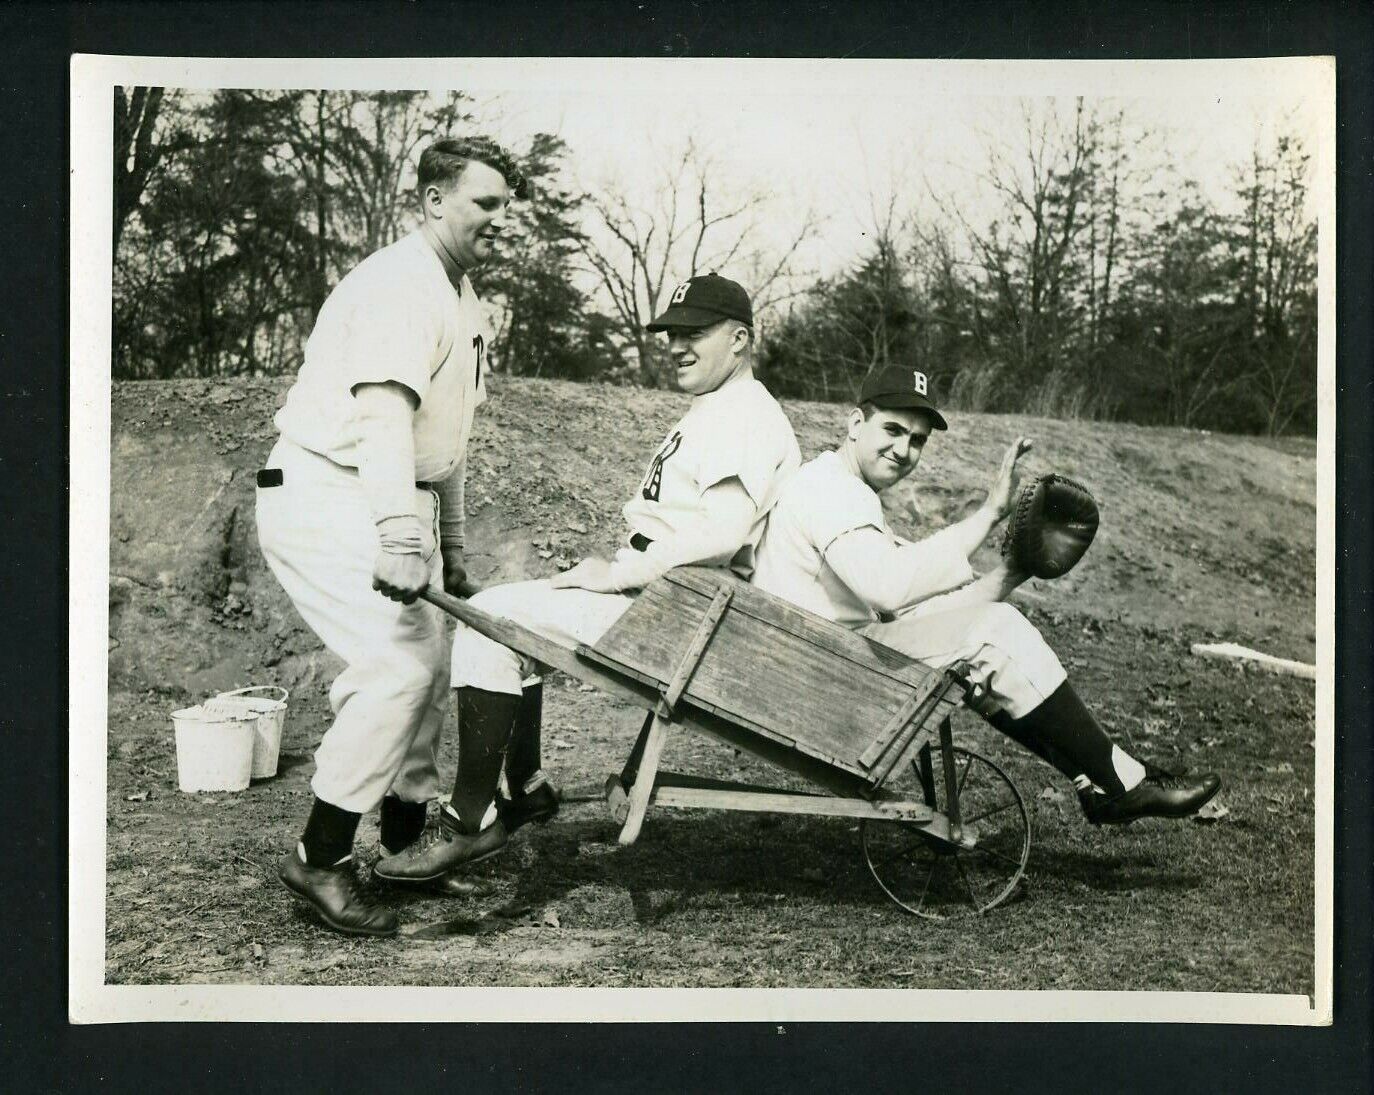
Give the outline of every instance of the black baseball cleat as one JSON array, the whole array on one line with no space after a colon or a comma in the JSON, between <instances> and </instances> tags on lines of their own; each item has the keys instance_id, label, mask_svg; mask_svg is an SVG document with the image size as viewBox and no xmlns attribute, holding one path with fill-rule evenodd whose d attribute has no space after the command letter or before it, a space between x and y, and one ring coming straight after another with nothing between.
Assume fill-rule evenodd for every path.
<instances>
[{"instance_id":1,"label":"black baseball cleat","mask_svg":"<svg viewBox=\"0 0 1374 1095\"><path fill-rule=\"evenodd\" d=\"M373 878L375 882L387 886L419 892L421 891L437 896L449 898L469 898L486 894L490 891L490 886L462 876L462 867L434 878L417 881L404 878L389 877L376 871L374 866Z\"/></svg>"},{"instance_id":2,"label":"black baseball cleat","mask_svg":"<svg viewBox=\"0 0 1374 1095\"><path fill-rule=\"evenodd\" d=\"M546 779L532 790L508 798L500 795L496 799L497 811L507 833L512 833L522 826L531 822L545 824L559 812L560 796L556 788Z\"/></svg>"},{"instance_id":3,"label":"black baseball cleat","mask_svg":"<svg viewBox=\"0 0 1374 1095\"><path fill-rule=\"evenodd\" d=\"M374 877L388 883L417 886L434 891L436 883L443 883L438 891L449 896L466 896L465 888L450 888L445 879L454 870L467 867L497 855L507 843L507 833L499 817L479 833L467 834L461 832L447 809L440 809L438 823L430 827L422 838L400 853L380 858L373 868Z\"/></svg>"},{"instance_id":4,"label":"black baseball cleat","mask_svg":"<svg viewBox=\"0 0 1374 1095\"><path fill-rule=\"evenodd\" d=\"M1217 794L1221 786L1221 778L1212 772L1193 777L1167 771L1147 763L1146 777L1135 787L1111 798L1102 794L1079 794L1086 818L1094 825L1127 823L1142 817L1180 818L1190 816Z\"/></svg>"},{"instance_id":5,"label":"black baseball cleat","mask_svg":"<svg viewBox=\"0 0 1374 1095\"><path fill-rule=\"evenodd\" d=\"M311 907L328 927L346 935L381 937L392 936L398 931L398 919L393 911L370 901L361 893L351 857L340 864L326 868L312 867L302 862L296 851L287 854L279 865L278 875L282 883L291 893Z\"/></svg>"},{"instance_id":6,"label":"black baseball cleat","mask_svg":"<svg viewBox=\"0 0 1374 1095\"><path fill-rule=\"evenodd\" d=\"M424 890L441 897L458 898L466 898L476 896L485 892L487 888L475 881L462 877L461 868L438 877L420 882L389 878L376 872L374 867L374 880L389 885ZM393 858L402 856L416 842L412 842L394 850L383 845L381 851L381 858Z\"/></svg>"}]
</instances>

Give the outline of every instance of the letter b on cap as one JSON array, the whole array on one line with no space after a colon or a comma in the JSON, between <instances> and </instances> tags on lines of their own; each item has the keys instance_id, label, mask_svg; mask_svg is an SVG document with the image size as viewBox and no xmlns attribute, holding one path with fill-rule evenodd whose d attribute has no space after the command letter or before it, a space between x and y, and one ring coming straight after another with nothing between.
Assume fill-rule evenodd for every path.
<instances>
[{"instance_id":1,"label":"letter b on cap","mask_svg":"<svg viewBox=\"0 0 1374 1095\"><path fill-rule=\"evenodd\" d=\"M690 286L690 282L683 282L677 286L672 295L670 301L673 305L682 302L686 295Z\"/></svg>"},{"instance_id":2,"label":"letter b on cap","mask_svg":"<svg viewBox=\"0 0 1374 1095\"><path fill-rule=\"evenodd\" d=\"M925 397L928 393L928 387L927 378L925 374L919 371L913 371L915 391Z\"/></svg>"}]
</instances>

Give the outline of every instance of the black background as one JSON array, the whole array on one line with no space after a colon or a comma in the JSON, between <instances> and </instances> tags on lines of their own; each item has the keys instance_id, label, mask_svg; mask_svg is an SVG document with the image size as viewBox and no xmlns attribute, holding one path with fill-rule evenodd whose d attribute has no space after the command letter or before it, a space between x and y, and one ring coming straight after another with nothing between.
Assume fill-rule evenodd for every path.
<instances>
[{"instance_id":1,"label":"black background","mask_svg":"<svg viewBox=\"0 0 1374 1095\"><path fill-rule=\"evenodd\" d=\"M512 3L193 3L11 4L0 8L0 187L0 407L0 515L9 531L3 558L3 762L6 857L4 999L0 1085L17 1092L115 1087L314 1091L454 1085L455 1090L725 1090L864 1089L1116 1091L1371 1091L1371 965L1370 530L1371 286L1374 5L1363 3L894 3L890 4ZM1335 1026L1324 1030L1232 1026L799 1024L666 1025L194 1025L71 1027L66 1022L67 515L69 57L72 52L188 56L427 56L498 55L1050 58L1157 58L1334 55L1338 58L1338 337Z\"/></svg>"}]
</instances>

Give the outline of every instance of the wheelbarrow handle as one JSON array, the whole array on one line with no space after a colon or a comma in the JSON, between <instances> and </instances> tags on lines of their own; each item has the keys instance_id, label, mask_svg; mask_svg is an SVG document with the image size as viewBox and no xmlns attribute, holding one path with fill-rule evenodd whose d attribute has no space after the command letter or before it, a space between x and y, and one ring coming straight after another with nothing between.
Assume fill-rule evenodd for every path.
<instances>
[{"instance_id":1,"label":"wheelbarrow handle","mask_svg":"<svg viewBox=\"0 0 1374 1095\"><path fill-rule=\"evenodd\" d=\"M419 591L420 598L461 619L468 614L463 610L465 601L481 590L481 587L466 579L460 585L458 595L451 594L436 586L431 586ZM455 612L455 605L459 610Z\"/></svg>"},{"instance_id":2,"label":"wheelbarrow handle","mask_svg":"<svg viewBox=\"0 0 1374 1095\"><path fill-rule=\"evenodd\" d=\"M550 639L512 621L483 610L461 597L454 596L438 588L430 587L420 592L420 598L436 606L480 634L548 668L561 671L639 706L653 706L658 698L656 692L637 682L631 683L618 674L601 668L584 658L575 650L565 648Z\"/></svg>"}]
</instances>

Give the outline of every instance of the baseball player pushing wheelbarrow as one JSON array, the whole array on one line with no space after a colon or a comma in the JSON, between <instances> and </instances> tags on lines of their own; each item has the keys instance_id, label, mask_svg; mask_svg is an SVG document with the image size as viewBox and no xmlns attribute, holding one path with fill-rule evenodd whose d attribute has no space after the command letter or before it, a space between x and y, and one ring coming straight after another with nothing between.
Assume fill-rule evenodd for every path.
<instances>
[{"instance_id":1,"label":"baseball player pushing wheelbarrow","mask_svg":"<svg viewBox=\"0 0 1374 1095\"><path fill-rule=\"evenodd\" d=\"M423 830L427 804L438 792L436 752L449 689L447 631L440 611L415 599L431 582L452 590L462 589L465 455L475 409L485 397L481 363L488 334L468 272L487 260L504 225L508 200L523 193L524 183L509 154L487 139L439 140L421 155L417 178L423 222L419 229L366 258L329 294L307 343L303 366L275 420L281 435L258 479L256 514L260 544L269 566L309 627L346 665L328 693L335 717L315 754L314 802L297 847L282 860L282 882L331 928L351 935L391 935L398 928L394 912L369 900L359 888L350 858L360 816L380 806L383 845L401 848Z\"/></svg>"}]
</instances>

